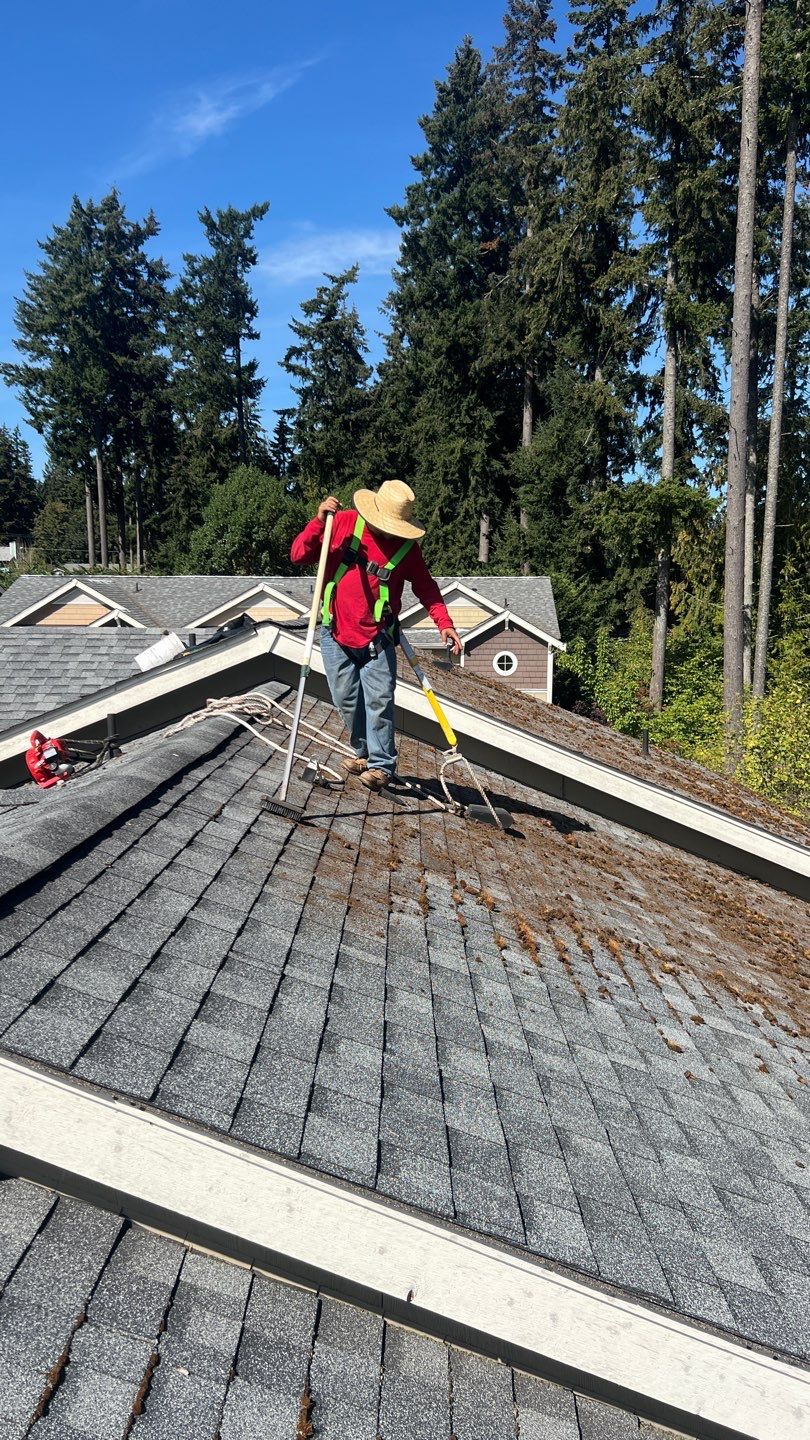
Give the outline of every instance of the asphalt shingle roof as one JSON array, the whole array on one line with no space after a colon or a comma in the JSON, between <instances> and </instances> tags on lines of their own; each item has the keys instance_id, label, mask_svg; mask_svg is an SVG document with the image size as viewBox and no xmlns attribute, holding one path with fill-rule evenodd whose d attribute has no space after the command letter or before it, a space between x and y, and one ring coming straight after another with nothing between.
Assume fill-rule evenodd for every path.
<instances>
[{"instance_id":1,"label":"asphalt shingle roof","mask_svg":"<svg viewBox=\"0 0 810 1440\"><path fill-rule=\"evenodd\" d=\"M129 629L103 630L20 627L0 630L0 732L43 715L58 707L139 674L134 657L160 637L161 632Z\"/></svg>"},{"instance_id":2,"label":"asphalt shingle roof","mask_svg":"<svg viewBox=\"0 0 810 1440\"><path fill-rule=\"evenodd\" d=\"M2 925L0 1045L397 1199L790 1355L810 1353L810 1101L807 1084L806 981L799 956L807 934L806 909L797 901L564 804L491 776L492 789L514 812L521 836L506 836L423 807L415 814L351 785L342 793L300 789L310 822L293 828L262 809L279 780L279 763L258 742L220 720L150 744L0 826L3 871L23 882ZM429 775L433 752L406 742L401 766ZM38 859L42 874L13 869L12 847ZM337 734L334 712L316 703L311 714Z\"/></svg>"},{"instance_id":3,"label":"asphalt shingle roof","mask_svg":"<svg viewBox=\"0 0 810 1440\"><path fill-rule=\"evenodd\" d=\"M137 577L99 576L77 577L148 627L182 629L217 608L224 606L259 584L265 584L308 608L311 601L313 581L310 573L300 573L292 576L151 576ZM506 577L474 576L468 577L440 577L437 582L442 586L457 578L501 606L507 601L514 612L558 639L559 630L550 582L547 577L510 576ZM26 575L17 579L0 597L0 624L59 590L67 583L66 577ZM403 610L415 603L416 598L407 585L403 597Z\"/></svg>"},{"instance_id":4,"label":"asphalt shingle roof","mask_svg":"<svg viewBox=\"0 0 810 1440\"><path fill-rule=\"evenodd\" d=\"M377 1315L212 1256L25 1181L0 1179L0 1436L10 1440L230 1440L295 1440L304 1395L314 1434L338 1440L412 1440L423 1434L437 1440L508 1440L508 1436L571 1440L598 1418L604 1428L582 1432L622 1440L664 1440L671 1435L620 1410L387 1322Z\"/></svg>"}]
</instances>

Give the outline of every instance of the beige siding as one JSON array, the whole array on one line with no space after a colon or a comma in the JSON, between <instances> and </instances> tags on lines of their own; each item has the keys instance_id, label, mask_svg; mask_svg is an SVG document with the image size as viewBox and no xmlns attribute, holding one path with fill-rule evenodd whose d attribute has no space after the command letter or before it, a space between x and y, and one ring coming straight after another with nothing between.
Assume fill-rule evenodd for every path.
<instances>
[{"instance_id":1,"label":"beige siding","mask_svg":"<svg viewBox=\"0 0 810 1440\"><path fill-rule=\"evenodd\" d=\"M28 622L36 626L77 627L85 627L109 613L108 607L91 601L85 603L76 602L57 605L44 611L40 611Z\"/></svg>"},{"instance_id":2,"label":"beige siding","mask_svg":"<svg viewBox=\"0 0 810 1440\"><path fill-rule=\"evenodd\" d=\"M472 630L492 617L492 612L468 603L450 603L447 607L457 630ZM412 628L423 629L433 626L434 621L428 616L417 621Z\"/></svg>"},{"instance_id":3,"label":"beige siding","mask_svg":"<svg viewBox=\"0 0 810 1440\"><path fill-rule=\"evenodd\" d=\"M495 678L505 685L518 690L546 693L548 680L548 648L546 644L516 628L508 630L502 625L484 635L465 649L465 668L489 678ZM504 675L493 668L493 659L500 651L509 651L517 657L517 669L510 675Z\"/></svg>"},{"instance_id":4,"label":"beige siding","mask_svg":"<svg viewBox=\"0 0 810 1440\"><path fill-rule=\"evenodd\" d=\"M272 603L267 605L259 604L247 610L247 615L255 621L294 621L302 618L301 613L288 607Z\"/></svg>"}]
</instances>

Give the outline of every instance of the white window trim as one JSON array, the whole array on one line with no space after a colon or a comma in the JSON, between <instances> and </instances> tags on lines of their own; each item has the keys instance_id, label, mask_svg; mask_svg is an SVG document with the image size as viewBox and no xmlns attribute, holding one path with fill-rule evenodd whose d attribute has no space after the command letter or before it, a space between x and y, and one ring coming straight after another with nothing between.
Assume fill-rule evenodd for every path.
<instances>
[{"instance_id":1,"label":"white window trim","mask_svg":"<svg viewBox=\"0 0 810 1440\"><path fill-rule=\"evenodd\" d=\"M519 667L519 661L515 653L509 650L501 650L494 655L492 661L492 667L498 677L505 678L514 675ZM503 657L507 657L513 662L510 670L506 671L500 668L497 662Z\"/></svg>"}]
</instances>

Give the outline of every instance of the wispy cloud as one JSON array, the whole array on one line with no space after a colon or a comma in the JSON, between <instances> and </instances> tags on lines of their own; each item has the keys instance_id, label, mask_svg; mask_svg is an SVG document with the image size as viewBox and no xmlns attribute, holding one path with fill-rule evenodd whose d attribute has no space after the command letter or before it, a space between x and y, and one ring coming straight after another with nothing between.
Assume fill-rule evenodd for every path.
<instances>
[{"instance_id":1,"label":"wispy cloud","mask_svg":"<svg viewBox=\"0 0 810 1440\"><path fill-rule=\"evenodd\" d=\"M194 87L168 102L153 116L140 140L113 168L115 179L138 175L169 161L188 158L209 140L219 136L244 117L260 110L293 85L314 61L310 60L292 65Z\"/></svg>"},{"instance_id":2,"label":"wispy cloud","mask_svg":"<svg viewBox=\"0 0 810 1440\"><path fill-rule=\"evenodd\" d=\"M359 262L363 275L383 275L389 272L397 256L399 247L399 231L392 226L378 229L338 229L320 232L312 226L301 226L296 234L276 246L263 250L259 267L274 284L289 285L313 278L319 278L325 273L338 273Z\"/></svg>"}]
</instances>

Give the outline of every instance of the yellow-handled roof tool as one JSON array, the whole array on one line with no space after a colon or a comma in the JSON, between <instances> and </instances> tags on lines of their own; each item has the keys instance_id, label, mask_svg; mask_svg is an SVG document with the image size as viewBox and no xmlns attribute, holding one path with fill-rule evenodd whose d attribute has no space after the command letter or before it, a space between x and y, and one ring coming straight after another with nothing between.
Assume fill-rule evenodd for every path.
<instances>
[{"instance_id":1,"label":"yellow-handled roof tool","mask_svg":"<svg viewBox=\"0 0 810 1440\"><path fill-rule=\"evenodd\" d=\"M405 633L400 631L399 644L415 675L431 707L450 749L443 753L439 774L439 780L450 810L479 822L493 825L505 831L510 829L513 823L512 815L504 808L494 806L482 784L468 760L458 751L458 740L440 703L427 678ZM483 804L463 805L451 795L444 772L456 763L464 766L473 786L480 794Z\"/></svg>"}]
</instances>

